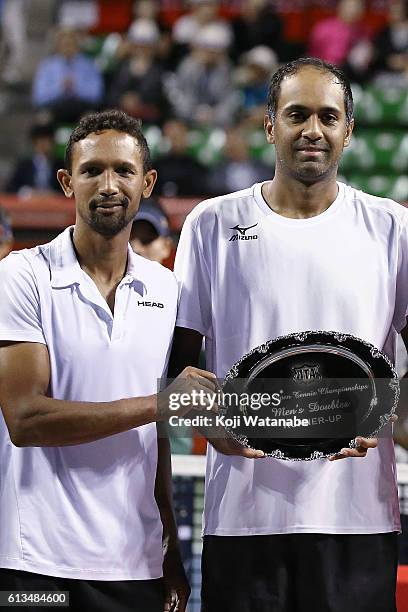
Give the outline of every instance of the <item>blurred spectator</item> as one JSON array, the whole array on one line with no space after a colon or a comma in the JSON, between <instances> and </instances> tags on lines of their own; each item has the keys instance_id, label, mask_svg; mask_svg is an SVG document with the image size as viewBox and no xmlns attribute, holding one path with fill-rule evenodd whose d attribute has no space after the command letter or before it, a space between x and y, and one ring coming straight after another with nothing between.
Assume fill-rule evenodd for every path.
<instances>
[{"instance_id":1,"label":"blurred spectator","mask_svg":"<svg viewBox=\"0 0 408 612\"><path fill-rule=\"evenodd\" d=\"M170 234L168 219L163 211L159 206L148 201L141 204L141 206L133 222L130 237L130 244L133 250L138 254L148 259L162 263L168 259L174 247L174 244Z\"/></svg>"},{"instance_id":2,"label":"blurred spectator","mask_svg":"<svg viewBox=\"0 0 408 612\"><path fill-rule=\"evenodd\" d=\"M277 55L268 47L264 46L256 46L241 57L241 64L235 72L235 80L236 86L240 89L242 98L241 103L245 118L258 127L262 124L265 111L265 107L269 85L271 75L278 69Z\"/></svg>"},{"instance_id":3,"label":"blurred spectator","mask_svg":"<svg viewBox=\"0 0 408 612\"><path fill-rule=\"evenodd\" d=\"M374 42L373 48L374 52L373 71L377 77L377 81L384 86L398 84L406 85L408 78L408 0L396 0L390 4L389 11L389 24L382 30L378 34Z\"/></svg>"},{"instance_id":4,"label":"blurred spectator","mask_svg":"<svg viewBox=\"0 0 408 612\"><path fill-rule=\"evenodd\" d=\"M51 110L56 120L60 121L73 122L85 111L98 106L102 99L103 91L103 82L100 72L93 61L80 52L78 31L60 29L56 35L56 52L42 61L38 67L34 78L32 99L34 104L37 108Z\"/></svg>"},{"instance_id":5,"label":"blurred spectator","mask_svg":"<svg viewBox=\"0 0 408 612\"><path fill-rule=\"evenodd\" d=\"M34 125L30 131L30 136L32 148L31 155L18 160L6 188L6 192L14 192L24 196L28 196L33 192L42 193L52 191L60 192L60 188L56 176L57 171L60 165L53 155L55 143L54 138L54 131L52 125Z\"/></svg>"},{"instance_id":6,"label":"blurred spectator","mask_svg":"<svg viewBox=\"0 0 408 612\"><path fill-rule=\"evenodd\" d=\"M229 38L223 27L218 24L211 24L202 28L196 35L192 50L188 56L181 62L173 78L167 80L169 98L175 115L184 121L205 125L215 125L224 126L231 123L239 102L239 96L233 88L231 76L232 66L227 54Z\"/></svg>"},{"instance_id":7,"label":"blurred spectator","mask_svg":"<svg viewBox=\"0 0 408 612\"><path fill-rule=\"evenodd\" d=\"M207 186L207 168L187 154L188 140L188 129L185 123L176 119L170 119L163 125L163 135L169 147L168 152L159 158L155 163L155 167L158 173L158 177L155 189L157 194L168 197L181 196L202 196L206 194Z\"/></svg>"},{"instance_id":8,"label":"blurred spectator","mask_svg":"<svg viewBox=\"0 0 408 612\"><path fill-rule=\"evenodd\" d=\"M162 86L162 80L163 70L160 64L156 59L156 51L160 36L159 30L155 22L147 19L139 19L133 23L128 32L129 50L129 56L124 60L111 84L108 99L110 105L118 106L130 115L139 117L146 123L150 122L156 123L161 121L165 107L165 99Z\"/></svg>"},{"instance_id":9,"label":"blurred spectator","mask_svg":"<svg viewBox=\"0 0 408 612\"><path fill-rule=\"evenodd\" d=\"M159 16L159 5L158 1L154 0L136 0L134 3L134 11L135 19L146 19L155 21L157 23Z\"/></svg>"},{"instance_id":10,"label":"blurred spectator","mask_svg":"<svg viewBox=\"0 0 408 612\"><path fill-rule=\"evenodd\" d=\"M337 65L345 70L351 79L358 81L364 78L372 59L372 47L370 43L370 38L372 34L362 18L365 11L365 0L339 0L336 15L319 21L312 30L309 41L308 50L308 55L321 58L326 61Z\"/></svg>"},{"instance_id":11,"label":"blurred spectator","mask_svg":"<svg viewBox=\"0 0 408 612\"><path fill-rule=\"evenodd\" d=\"M156 55L163 67L170 68L173 66L172 59L172 48L173 42L171 29L160 16L160 4L158 0L139 0L134 3L134 8L135 20L143 19L147 19L156 23L160 33L160 37L156 49Z\"/></svg>"},{"instance_id":12,"label":"blurred spectator","mask_svg":"<svg viewBox=\"0 0 408 612\"><path fill-rule=\"evenodd\" d=\"M14 85L20 83L23 79L24 74L25 57L27 49L26 40L26 23L30 0L2 0L0 8L1 10L1 32L2 80L9 85Z\"/></svg>"},{"instance_id":13,"label":"blurred spectator","mask_svg":"<svg viewBox=\"0 0 408 612\"><path fill-rule=\"evenodd\" d=\"M0 259L1 259L8 255L12 248L13 244L13 236L10 221L5 211L0 206Z\"/></svg>"},{"instance_id":14,"label":"blurred spectator","mask_svg":"<svg viewBox=\"0 0 408 612\"><path fill-rule=\"evenodd\" d=\"M257 46L267 46L274 50L280 60L286 59L286 47L283 38L283 24L281 19L268 0L248 0L242 3L242 9L240 14L232 23L234 38L234 43L232 53L233 58L237 59L239 55Z\"/></svg>"},{"instance_id":15,"label":"blurred spectator","mask_svg":"<svg viewBox=\"0 0 408 612\"><path fill-rule=\"evenodd\" d=\"M271 179L273 175L273 169L269 166L258 160L251 159L249 148L244 130L239 126L227 130L226 140L224 148L224 160L215 166L210 173L209 182L209 190L212 195L219 195L244 189L249 187L255 183Z\"/></svg>"},{"instance_id":16,"label":"blurred spectator","mask_svg":"<svg viewBox=\"0 0 408 612\"><path fill-rule=\"evenodd\" d=\"M94 27L98 24L99 14L98 0L59 0L58 13L58 25L62 28L67 29L84 30L88 30Z\"/></svg>"},{"instance_id":17,"label":"blurred spectator","mask_svg":"<svg viewBox=\"0 0 408 612\"><path fill-rule=\"evenodd\" d=\"M174 43L178 48L178 57L184 55L195 42L198 32L207 25L216 24L224 31L224 37L229 42L227 46L231 46L233 39L233 33L230 25L219 18L219 1L215 0L190 0L190 12L178 19L174 25L172 33Z\"/></svg>"}]
</instances>

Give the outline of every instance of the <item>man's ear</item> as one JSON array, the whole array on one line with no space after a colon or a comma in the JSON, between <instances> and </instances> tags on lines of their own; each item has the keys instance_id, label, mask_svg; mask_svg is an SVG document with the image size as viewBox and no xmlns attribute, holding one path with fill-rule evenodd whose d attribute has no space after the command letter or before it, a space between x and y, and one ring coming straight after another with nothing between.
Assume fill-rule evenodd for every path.
<instances>
[{"instance_id":1,"label":"man's ear","mask_svg":"<svg viewBox=\"0 0 408 612\"><path fill-rule=\"evenodd\" d=\"M69 198L73 197L74 193L71 185L72 183L72 177L66 169L59 169L57 172L57 178L59 182L66 197Z\"/></svg>"},{"instance_id":2,"label":"man's ear","mask_svg":"<svg viewBox=\"0 0 408 612\"><path fill-rule=\"evenodd\" d=\"M274 135L274 125L271 117L269 114L265 114L264 119L264 130L266 135L266 139L269 144L275 144Z\"/></svg>"},{"instance_id":3,"label":"man's ear","mask_svg":"<svg viewBox=\"0 0 408 612\"><path fill-rule=\"evenodd\" d=\"M352 119L348 125L347 124L344 142L344 147L348 147L350 143L354 126L354 119Z\"/></svg>"},{"instance_id":4,"label":"man's ear","mask_svg":"<svg viewBox=\"0 0 408 612\"><path fill-rule=\"evenodd\" d=\"M153 169L147 172L144 176L144 182L143 193L142 191L143 198L149 198L152 192L157 179L157 171Z\"/></svg>"}]
</instances>

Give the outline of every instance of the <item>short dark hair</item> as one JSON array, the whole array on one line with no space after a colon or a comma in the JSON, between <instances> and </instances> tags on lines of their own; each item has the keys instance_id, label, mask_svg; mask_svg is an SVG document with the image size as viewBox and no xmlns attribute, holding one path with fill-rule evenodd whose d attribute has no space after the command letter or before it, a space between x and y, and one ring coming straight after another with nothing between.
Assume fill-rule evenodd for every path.
<instances>
[{"instance_id":1,"label":"short dark hair","mask_svg":"<svg viewBox=\"0 0 408 612\"><path fill-rule=\"evenodd\" d=\"M71 134L65 152L65 166L68 172L72 173L72 157L73 145L77 142L86 138L89 134L101 132L107 130L114 130L128 134L136 139L140 148L143 162L143 171L145 173L152 169L152 165L149 147L143 134L141 121L130 116L120 110L113 109L100 112L89 113L82 118Z\"/></svg>"},{"instance_id":2,"label":"short dark hair","mask_svg":"<svg viewBox=\"0 0 408 612\"><path fill-rule=\"evenodd\" d=\"M304 67L311 66L323 72L330 73L337 79L343 90L347 125L349 125L353 119L354 109L353 97L350 83L343 71L334 65L317 58L303 57L287 63L280 67L272 76L269 87L267 105L268 111L273 123L275 119L282 81L287 77L295 75Z\"/></svg>"}]
</instances>

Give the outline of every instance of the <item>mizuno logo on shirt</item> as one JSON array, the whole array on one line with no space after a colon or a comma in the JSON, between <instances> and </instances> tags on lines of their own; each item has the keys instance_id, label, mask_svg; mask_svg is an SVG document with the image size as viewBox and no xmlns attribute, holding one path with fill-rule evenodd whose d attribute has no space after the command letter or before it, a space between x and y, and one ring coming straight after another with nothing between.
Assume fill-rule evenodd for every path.
<instances>
[{"instance_id":1,"label":"mizuno logo on shirt","mask_svg":"<svg viewBox=\"0 0 408 612\"><path fill-rule=\"evenodd\" d=\"M251 235L246 235L246 232L251 229L252 229L258 225L258 223L255 224L247 227L240 227L239 224L229 229L234 230L238 232L237 234L233 234L229 239L229 241L246 240L257 240L259 236L255 234Z\"/></svg>"},{"instance_id":2,"label":"mizuno logo on shirt","mask_svg":"<svg viewBox=\"0 0 408 612\"><path fill-rule=\"evenodd\" d=\"M156 307L161 309L164 308L164 304L156 302L146 301L138 301L138 306L152 307Z\"/></svg>"}]
</instances>

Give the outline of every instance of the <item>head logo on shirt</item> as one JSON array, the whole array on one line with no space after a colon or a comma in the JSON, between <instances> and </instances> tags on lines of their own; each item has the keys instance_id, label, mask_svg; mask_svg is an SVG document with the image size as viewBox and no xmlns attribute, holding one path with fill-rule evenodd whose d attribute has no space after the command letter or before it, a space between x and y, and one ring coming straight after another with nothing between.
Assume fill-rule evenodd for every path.
<instances>
[{"instance_id":1,"label":"head logo on shirt","mask_svg":"<svg viewBox=\"0 0 408 612\"><path fill-rule=\"evenodd\" d=\"M138 300L138 306L149 307L153 307L162 309L164 308L164 304L159 302L152 301L148 301Z\"/></svg>"},{"instance_id":2,"label":"head logo on shirt","mask_svg":"<svg viewBox=\"0 0 408 612\"><path fill-rule=\"evenodd\" d=\"M237 233L232 235L229 239L230 243L231 242L239 240L257 240L259 235L255 234L251 234L247 235L246 232L252 229L258 225L258 223L256 223L256 224L245 227L240 227L239 224L229 229L236 231Z\"/></svg>"}]
</instances>

